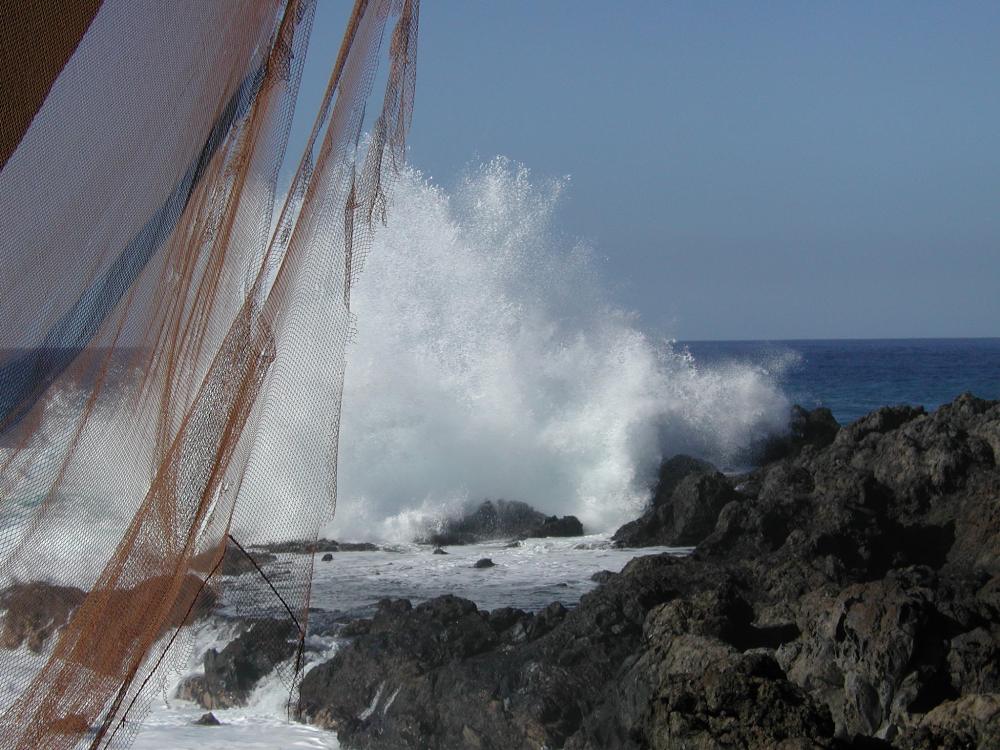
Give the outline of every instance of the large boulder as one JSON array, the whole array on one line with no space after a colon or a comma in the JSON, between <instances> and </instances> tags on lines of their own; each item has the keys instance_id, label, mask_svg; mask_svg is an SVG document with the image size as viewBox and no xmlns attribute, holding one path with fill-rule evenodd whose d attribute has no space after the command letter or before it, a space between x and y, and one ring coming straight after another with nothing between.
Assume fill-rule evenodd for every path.
<instances>
[{"instance_id":1,"label":"large boulder","mask_svg":"<svg viewBox=\"0 0 1000 750\"><path fill-rule=\"evenodd\" d=\"M920 582L892 580L852 585L840 591L821 589L808 595L802 603L799 625L804 635L800 641L785 647L782 659L791 680L805 689L830 708L838 735L848 739L858 736L893 737L904 723L910 707L919 700L921 692L937 687L932 681L940 664L940 653L922 653L929 642L940 641L943 633L935 632L933 593Z\"/></svg>"},{"instance_id":2,"label":"large boulder","mask_svg":"<svg viewBox=\"0 0 1000 750\"><path fill-rule=\"evenodd\" d=\"M645 653L624 676L616 695L617 721L609 721L603 713L588 718L582 731L570 738L566 748L651 748L669 750L674 748L765 747L833 747L832 733L833 725L828 712L785 677L771 656L760 652L742 654L714 640L681 635L667 650L662 663Z\"/></svg>"},{"instance_id":3,"label":"large boulder","mask_svg":"<svg viewBox=\"0 0 1000 750\"><path fill-rule=\"evenodd\" d=\"M260 679L267 675L281 662L293 657L298 647L298 631L290 620L265 619L253 622L250 627L221 651L210 649L203 656L204 674L188 677L179 686L176 694L178 698L195 701L205 709L218 709L244 705Z\"/></svg>"},{"instance_id":4,"label":"large boulder","mask_svg":"<svg viewBox=\"0 0 1000 750\"><path fill-rule=\"evenodd\" d=\"M787 433L771 436L756 452L758 461L763 464L796 455L807 445L819 450L832 443L841 427L828 408L820 407L810 411L796 404L791 407Z\"/></svg>"},{"instance_id":5,"label":"large boulder","mask_svg":"<svg viewBox=\"0 0 1000 750\"><path fill-rule=\"evenodd\" d=\"M699 545L698 555L714 559L770 558L772 562L794 558L813 563L839 582L870 580L907 565L926 565L939 570L943 565L992 573L1000 571L1000 474L996 469L995 445L1000 446L1000 403L982 401L966 395L930 414L911 407L885 407L840 430L831 444L821 449L807 447L793 457L772 463L740 480L740 501L723 508L714 532Z\"/></svg>"},{"instance_id":6,"label":"large boulder","mask_svg":"<svg viewBox=\"0 0 1000 750\"><path fill-rule=\"evenodd\" d=\"M714 531L720 513L725 506L739 498L730 481L709 464L686 456L678 456L665 462L661 468L659 481L654 490L652 506L639 518L622 526L613 535L614 544L621 547L670 546L691 546L700 542Z\"/></svg>"},{"instance_id":7,"label":"large boulder","mask_svg":"<svg viewBox=\"0 0 1000 750\"><path fill-rule=\"evenodd\" d=\"M582 536L584 532L582 524L577 517L571 515L560 517L554 515L546 517L540 525L529 530L524 536L528 538L571 537Z\"/></svg>"},{"instance_id":8,"label":"large boulder","mask_svg":"<svg viewBox=\"0 0 1000 750\"><path fill-rule=\"evenodd\" d=\"M578 536L583 534L583 526L575 516L547 516L521 501L496 500L487 500L457 517L444 519L438 528L429 531L415 541L419 543L431 544L437 547L468 544L499 539Z\"/></svg>"}]
</instances>

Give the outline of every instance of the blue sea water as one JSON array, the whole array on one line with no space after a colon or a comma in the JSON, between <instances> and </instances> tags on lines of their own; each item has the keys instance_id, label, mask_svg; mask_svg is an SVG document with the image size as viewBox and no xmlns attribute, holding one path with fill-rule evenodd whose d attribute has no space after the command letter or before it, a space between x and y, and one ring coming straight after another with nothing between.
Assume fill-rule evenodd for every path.
<instances>
[{"instance_id":1,"label":"blue sea water","mask_svg":"<svg viewBox=\"0 0 1000 750\"><path fill-rule=\"evenodd\" d=\"M973 339L901 339L683 342L679 345L687 349L700 366L715 366L730 363L751 363L770 372L791 400L808 408L827 406L841 424L846 424L881 406L896 404L921 405L930 410L968 391L981 398L1000 399L1000 338Z\"/></svg>"}]
</instances>

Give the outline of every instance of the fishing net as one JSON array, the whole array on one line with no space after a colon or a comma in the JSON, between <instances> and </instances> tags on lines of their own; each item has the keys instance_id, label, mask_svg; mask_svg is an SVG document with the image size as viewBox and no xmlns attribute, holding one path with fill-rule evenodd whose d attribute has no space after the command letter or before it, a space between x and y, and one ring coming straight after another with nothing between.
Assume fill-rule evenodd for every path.
<instances>
[{"instance_id":1,"label":"fishing net","mask_svg":"<svg viewBox=\"0 0 1000 750\"><path fill-rule=\"evenodd\" d=\"M350 292L386 207L388 183L400 163L413 100L417 25L417 0L357 0L310 136L286 195L276 196L315 7L314 0L248 0L238 3L144 0L77 0L56 4L3 1L0 125L0 493L0 605L40 607L42 594L32 583L50 582L43 596L72 602L64 624L45 614L22 634L4 632L0 671L12 699L0 718L0 745L19 748L122 747L131 743L161 675L181 651L182 626L226 592L218 571L226 551L284 539L315 540L335 503L337 439L346 345L351 333ZM254 577L256 593L243 590L235 605L262 611L280 603L302 644L308 624L312 555L294 555L279 580ZM364 107L376 79L385 76L385 93L371 125ZM49 646L31 648L39 630L60 625Z\"/></svg>"}]
</instances>

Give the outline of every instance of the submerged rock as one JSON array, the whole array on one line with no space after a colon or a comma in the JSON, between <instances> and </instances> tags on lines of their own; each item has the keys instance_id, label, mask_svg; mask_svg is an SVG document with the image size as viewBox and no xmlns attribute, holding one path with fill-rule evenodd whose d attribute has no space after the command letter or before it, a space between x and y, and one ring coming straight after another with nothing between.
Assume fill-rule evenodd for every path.
<instances>
[{"instance_id":1,"label":"submerged rock","mask_svg":"<svg viewBox=\"0 0 1000 750\"><path fill-rule=\"evenodd\" d=\"M482 558L477 561L473 566L473 567L478 569L494 567L495 563L491 559L487 558Z\"/></svg>"},{"instance_id":2,"label":"submerged rock","mask_svg":"<svg viewBox=\"0 0 1000 750\"><path fill-rule=\"evenodd\" d=\"M212 712L207 712L191 723L202 726L219 726L222 724Z\"/></svg>"},{"instance_id":3,"label":"submerged rock","mask_svg":"<svg viewBox=\"0 0 1000 750\"><path fill-rule=\"evenodd\" d=\"M449 553L439 547L438 547L434 549L432 554L437 555L446 555Z\"/></svg>"}]
</instances>

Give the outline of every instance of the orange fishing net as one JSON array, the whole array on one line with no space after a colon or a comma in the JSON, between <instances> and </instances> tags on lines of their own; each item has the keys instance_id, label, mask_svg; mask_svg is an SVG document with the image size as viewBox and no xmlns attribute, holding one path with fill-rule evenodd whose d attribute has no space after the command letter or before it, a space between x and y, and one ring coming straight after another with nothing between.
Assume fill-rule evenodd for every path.
<instances>
[{"instance_id":1,"label":"orange fishing net","mask_svg":"<svg viewBox=\"0 0 1000 750\"><path fill-rule=\"evenodd\" d=\"M0 743L7 748L119 747L130 744L158 676L179 650L177 635L198 607L218 595L216 573L229 537L244 546L283 539L314 540L335 503L337 438L346 345L351 331L350 290L369 249L373 224L385 212L387 182L401 160L414 92L418 0L356 0L319 114L286 196L276 209L276 193L314 11L313 0L248 0L240 4L149 0L76 0L56 5L4 2L3 55L18 68L6 75L0 121L6 162L0 174L0 574L4 583L56 580L88 591L43 658L23 648L0 651L0 673L18 696L0 717ZM305 638L313 556L300 554L279 581L258 581L266 596L277 597ZM388 47L385 95L370 134L359 147L368 97Z\"/></svg>"}]
</instances>

